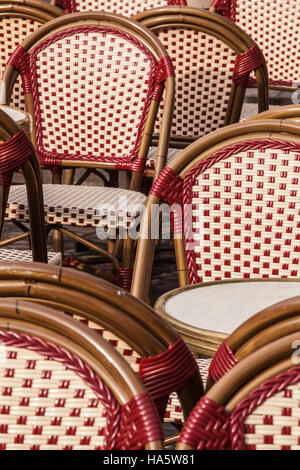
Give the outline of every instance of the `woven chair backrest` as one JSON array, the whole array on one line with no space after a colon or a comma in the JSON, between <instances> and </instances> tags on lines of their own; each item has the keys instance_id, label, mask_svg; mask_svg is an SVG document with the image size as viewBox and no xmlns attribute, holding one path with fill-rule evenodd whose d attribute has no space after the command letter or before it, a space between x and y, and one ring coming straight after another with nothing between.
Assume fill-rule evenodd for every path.
<instances>
[{"instance_id":1,"label":"woven chair backrest","mask_svg":"<svg viewBox=\"0 0 300 470\"><path fill-rule=\"evenodd\" d=\"M57 0L56 4L62 8L67 13L82 11L92 11L101 10L115 13L131 17L142 11L165 5L186 5L186 0L111 0Z\"/></svg>"}]
</instances>

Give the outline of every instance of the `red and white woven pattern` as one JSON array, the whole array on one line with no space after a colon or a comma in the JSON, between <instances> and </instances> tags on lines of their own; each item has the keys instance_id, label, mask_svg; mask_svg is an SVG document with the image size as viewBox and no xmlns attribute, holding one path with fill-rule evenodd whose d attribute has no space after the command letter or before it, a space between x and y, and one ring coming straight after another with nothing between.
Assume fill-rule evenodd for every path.
<instances>
[{"instance_id":1,"label":"red and white woven pattern","mask_svg":"<svg viewBox=\"0 0 300 470\"><path fill-rule=\"evenodd\" d=\"M46 223L79 226L92 227L103 226L128 228L143 209L146 198L144 194L134 191L116 188L85 186L44 184L43 187L43 192ZM29 221L28 212L27 195L25 185L16 185L11 187L5 216L6 220Z\"/></svg>"},{"instance_id":2,"label":"red and white woven pattern","mask_svg":"<svg viewBox=\"0 0 300 470\"><path fill-rule=\"evenodd\" d=\"M156 34L166 48L174 66L176 78L176 88L174 114L172 123L171 134L177 136L197 138L214 130L224 124L225 117L232 84L232 73L236 55L226 44L211 36L198 31L180 27L175 27L165 30L159 30ZM159 122L161 118L161 110L159 119L154 132L159 133Z\"/></svg>"},{"instance_id":3,"label":"red and white woven pattern","mask_svg":"<svg viewBox=\"0 0 300 470\"><path fill-rule=\"evenodd\" d=\"M1 344L0 374L1 378L0 403L0 450L14 450L37 449L46 450L53 449L57 450L62 449L94 449L104 445L104 434L107 421L104 408L99 398L96 394L78 374L63 364L27 349Z\"/></svg>"},{"instance_id":4,"label":"red and white woven pattern","mask_svg":"<svg viewBox=\"0 0 300 470\"><path fill-rule=\"evenodd\" d=\"M41 43L31 52L30 57L33 96L36 114L38 153L45 164L47 158L105 161L128 164L136 157L153 89L153 83L156 60L141 43L118 31L107 28L90 26L77 28L59 33Z\"/></svg>"},{"instance_id":5,"label":"red and white woven pattern","mask_svg":"<svg viewBox=\"0 0 300 470\"><path fill-rule=\"evenodd\" d=\"M137 0L133 1L129 0L99 0L101 1L93 0L77 0L75 3L76 11L97 10L101 10L109 12L117 13L126 16L133 16L147 9L151 9L157 7L169 5L186 5L185 0ZM60 2L62 3L66 3L67 6L69 2Z\"/></svg>"},{"instance_id":6,"label":"red and white woven pattern","mask_svg":"<svg viewBox=\"0 0 300 470\"><path fill-rule=\"evenodd\" d=\"M21 262L27 261L32 262L32 251L30 250L5 249L4 249L0 249L0 261L23 261ZM56 265L61 264L61 254L59 253L53 252L49 252L47 253L48 257L48 263L50 264L54 264Z\"/></svg>"},{"instance_id":7,"label":"red and white woven pattern","mask_svg":"<svg viewBox=\"0 0 300 470\"><path fill-rule=\"evenodd\" d=\"M140 368L140 364L142 359L137 352L132 349L126 342L118 337L110 331L102 328L98 325L91 321L85 320L78 316L72 317L85 324L101 335L106 341L113 345L130 365L137 374ZM167 407L165 412L163 422L172 422L183 423L184 421L182 409L179 399L176 392L174 392L168 397ZM208 375L208 370L211 362L211 358L202 358L196 360L199 368L200 374L203 381L203 386L205 387Z\"/></svg>"},{"instance_id":8,"label":"red and white woven pattern","mask_svg":"<svg viewBox=\"0 0 300 470\"><path fill-rule=\"evenodd\" d=\"M300 450L300 429L299 425L300 409L300 369L297 367L267 382L253 392L237 406L231 418L231 447L237 450L241 449L254 450Z\"/></svg>"},{"instance_id":9,"label":"red and white woven pattern","mask_svg":"<svg viewBox=\"0 0 300 470\"><path fill-rule=\"evenodd\" d=\"M18 45L22 43L26 36L35 31L41 24L40 22L26 18L6 16L1 16L0 21L0 76L2 75L9 57ZM15 107L25 111L25 102L23 96L21 77L18 77L15 84L12 95L10 104Z\"/></svg>"},{"instance_id":10,"label":"red and white woven pattern","mask_svg":"<svg viewBox=\"0 0 300 470\"><path fill-rule=\"evenodd\" d=\"M300 59L300 32L299 28L300 20L299 0L285 0L266 2L262 0L237 0L217 1L215 2L216 6L222 2L221 9L225 8L225 13L253 38L262 50L267 62L269 76L271 83L281 85L291 85L300 82L300 71L298 66Z\"/></svg>"},{"instance_id":11,"label":"red and white woven pattern","mask_svg":"<svg viewBox=\"0 0 300 470\"><path fill-rule=\"evenodd\" d=\"M298 277L300 270L299 257L300 245L299 216L300 212L299 193L300 146L283 142L266 141L259 143L243 143L219 153L201 163L186 176L184 184L184 204L192 204L192 234L189 225L185 226L186 246L190 279L191 283L229 278L268 277Z\"/></svg>"}]
</instances>

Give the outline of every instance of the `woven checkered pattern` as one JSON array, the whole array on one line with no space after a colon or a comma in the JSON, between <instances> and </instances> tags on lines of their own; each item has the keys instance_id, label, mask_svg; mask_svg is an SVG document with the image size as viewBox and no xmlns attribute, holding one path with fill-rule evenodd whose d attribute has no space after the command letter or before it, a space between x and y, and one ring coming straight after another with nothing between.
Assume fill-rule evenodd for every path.
<instances>
[{"instance_id":1,"label":"woven checkered pattern","mask_svg":"<svg viewBox=\"0 0 300 470\"><path fill-rule=\"evenodd\" d=\"M130 162L136 157L146 114L148 109L152 90L155 62L154 57L139 43L117 31L106 28L89 26L77 28L60 33L41 43L31 52L31 70L33 77L33 94L37 124L38 154L42 157L115 162L115 163Z\"/></svg>"},{"instance_id":2,"label":"woven checkered pattern","mask_svg":"<svg viewBox=\"0 0 300 470\"><path fill-rule=\"evenodd\" d=\"M184 191L185 203L191 201L193 235L186 230L186 237L195 241L187 245L189 270L191 282L209 281L227 278L274 277L299 277L300 268L299 261L300 242L299 219L300 210L299 191L300 151L287 150L277 150L274 142L264 144L270 148L257 148L253 150L232 152L230 157L225 158L213 156L203 169L194 179L186 178ZM282 148L287 148L288 144L282 143ZM194 257L192 263L190 255Z\"/></svg>"},{"instance_id":3,"label":"woven checkered pattern","mask_svg":"<svg viewBox=\"0 0 300 470\"><path fill-rule=\"evenodd\" d=\"M111 332L88 320L85 320L80 317L75 315L74 318L85 324L101 335L106 341L113 345L130 365L136 373L138 373L141 360L141 356L135 351L125 342ZM182 408L176 391L169 396L167 406L164 417L164 422L175 422L182 423L184 422ZM208 370L211 362L211 358L202 358L197 360L197 362L203 383L204 387L206 383L208 375Z\"/></svg>"},{"instance_id":4,"label":"woven checkered pattern","mask_svg":"<svg viewBox=\"0 0 300 470\"><path fill-rule=\"evenodd\" d=\"M171 132L173 136L191 137L195 139L216 129L224 124L232 83L232 73L236 55L226 44L211 36L198 31L180 27L156 31L157 35L166 48L175 68L176 84L175 104ZM159 121L156 125L155 132L159 133ZM160 110L160 120L162 115Z\"/></svg>"},{"instance_id":5,"label":"woven checkered pattern","mask_svg":"<svg viewBox=\"0 0 300 470\"><path fill-rule=\"evenodd\" d=\"M156 160L157 148L158 147L150 147L149 149L146 166L148 168L154 169ZM167 159L167 163L168 163L179 153L181 149L175 148L169 148L168 151Z\"/></svg>"},{"instance_id":6,"label":"woven checkered pattern","mask_svg":"<svg viewBox=\"0 0 300 470\"><path fill-rule=\"evenodd\" d=\"M0 261L27 261L32 262L32 251L30 250L5 249L4 249L0 249ZM48 263L58 265L56 264L61 264L61 255L60 253L52 252L48 252Z\"/></svg>"},{"instance_id":7,"label":"woven checkered pattern","mask_svg":"<svg viewBox=\"0 0 300 470\"><path fill-rule=\"evenodd\" d=\"M76 11L80 11L101 10L109 12L117 13L126 16L133 16L147 9L151 9L157 7L171 5L184 5L187 3L183 0L137 0L133 1L127 0L102 0L98 1L94 0L76 0Z\"/></svg>"},{"instance_id":8,"label":"woven checkered pattern","mask_svg":"<svg viewBox=\"0 0 300 470\"><path fill-rule=\"evenodd\" d=\"M0 76L1 76L5 67L9 57L18 45L22 43L26 36L35 31L42 23L35 20L13 16L7 16L0 16ZM25 102L23 97L21 77L18 77L13 90L10 104L22 110L25 110Z\"/></svg>"},{"instance_id":9,"label":"woven checkered pattern","mask_svg":"<svg viewBox=\"0 0 300 470\"><path fill-rule=\"evenodd\" d=\"M139 211L143 210L146 197L143 193L117 188L67 185L45 184L43 188L45 219L45 223L79 226L91 227L104 226L129 228L139 213ZM28 213L27 194L25 185L16 185L11 187L5 216L6 220L16 220L26 222L29 220Z\"/></svg>"},{"instance_id":10,"label":"woven checkered pattern","mask_svg":"<svg viewBox=\"0 0 300 470\"><path fill-rule=\"evenodd\" d=\"M27 450L31 449L50 450L75 449L90 450L103 445L104 436L103 435L106 424L105 411L100 400L91 388L83 381L81 377L61 363L47 358L27 349L1 345L0 372L1 381L0 396L0 450Z\"/></svg>"},{"instance_id":11,"label":"woven checkered pattern","mask_svg":"<svg viewBox=\"0 0 300 470\"><path fill-rule=\"evenodd\" d=\"M300 72L299 68L300 56L300 28L299 30L300 19L299 0L284 0L267 2L260 0L236 0L235 22L250 35L263 51L267 63L269 76L272 82L298 82L298 87L300 80Z\"/></svg>"},{"instance_id":12,"label":"woven checkered pattern","mask_svg":"<svg viewBox=\"0 0 300 470\"><path fill-rule=\"evenodd\" d=\"M300 435L299 422L300 410L299 406L300 402L300 371L298 366L268 381L255 390L241 402L237 406L231 418L231 430L232 448L238 450L242 449L251 450L300 450Z\"/></svg>"}]
</instances>

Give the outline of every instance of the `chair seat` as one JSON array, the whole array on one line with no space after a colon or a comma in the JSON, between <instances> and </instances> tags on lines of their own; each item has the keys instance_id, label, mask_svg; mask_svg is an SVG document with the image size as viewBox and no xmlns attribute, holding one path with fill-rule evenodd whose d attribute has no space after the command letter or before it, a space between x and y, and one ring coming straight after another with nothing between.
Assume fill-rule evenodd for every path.
<instances>
[{"instance_id":1,"label":"chair seat","mask_svg":"<svg viewBox=\"0 0 300 470\"><path fill-rule=\"evenodd\" d=\"M21 262L27 261L32 262L32 254L31 250L4 249L0 249L0 262L5 261L23 261ZM62 259L61 258L61 253L53 252L48 252L48 263L51 264L57 265L61 264Z\"/></svg>"},{"instance_id":2,"label":"chair seat","mask_svg":"<svg viewBox=\"0 0 300 470\"><path fill-rule=\"evenodd\" d=\"M89 186L83 186L52 184L44 184L43 188L45 215L45 223L90 227L95 227L99 225L107 225L110 227L121 227L128 228L138 213L139 210L143 209L146 196L141 193L124 189ZM26 190L25 185L16 185L11 187L7 205L5 219L8 220L28 221L28 210Z\"/></svg>"},{"instance_id":3,"label":"chair seat","mask_svg":"<svg viewBox=\"0 0 300 470\"><path fill-rule=\"evenodd\" d=\"M147 168L154 169L155 165L156 157L157 147L150 147L149 149L148 156L147 160L146 165ZM166 164L167 164L183 149L175 148L169 148L167 158L167 160Z\"/></svg>"}]
</instances>

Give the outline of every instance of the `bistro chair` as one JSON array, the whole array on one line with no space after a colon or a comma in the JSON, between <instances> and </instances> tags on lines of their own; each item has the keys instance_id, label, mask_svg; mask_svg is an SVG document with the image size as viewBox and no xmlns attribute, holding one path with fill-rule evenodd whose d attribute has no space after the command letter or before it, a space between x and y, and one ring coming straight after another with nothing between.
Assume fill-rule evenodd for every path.
<instances>
[{"instance_id":1,"label":"bistro chair","mask_svg":"<svg viewBox=\"0 0 300 470\"><path fill-rule=\"evenodd\" d=\"M298 245L298 178L300 139L300 126L292 121L260 120L234 124L218 130L198 140L185 149L167 165L151 189L143 215L136 257L132 288L132 294L146 301L150 282L155 243L155 237L151 231L152 205L166 202L171 208L171 217L176 255L179 286L225 279L239 279L277 277L297 278L299 274ZM181 207L184 207L184 229L182 225ZM278 251L278 256L273 256L272 250Z\"/></svg>"},{"instance_id":2,"label":"bistro chair","mask_svg":"<svg viewBox=\"0 0 300 470\"><path fill-rule=\"evenodd\" d=\"M53 266L46 267L39 263L0 263L0 297L15 297L21 300L28 300L63 311L89 326L114 346L140 377L154 401L164 422L173 422L176 426L183 423L203 393L201 375L207 377L209 361L202 361L200 371L192 354L183 341L171 326L157 315L150 307L132 296L126 291L101 279L69 268L60 268Z\"/></svg>"},{"instance_id":3,"label":"bistro chair","mask_svg":"<svg viewBox=\"0 0 300 470\"><path fill-rule=\"evenodd\" d=\"M1 76L10 56L18 45L21 44L26 37L37 29L43 24L64 14L60 9L43 1L33 0L0 0L0 45L1 49L0 60L0 76ZM23 111L25 110L24 95L22 91L22 86L21 79L17 78L12 94L10 104L15 107Z\"/></svg>"},{"instance_id":4,"label":"bistro chair","mask_svg":"<svg viewBox=\"0 0 300 470\"><path fill-rule=\"evenodd\" d=\"M268 110L251 117L249 120L269 119L273 119L290 120L300 123L300 104L290 104L292 105L278 106L273 107Z\"/></svg>"},{"instance_id":5,"label":"bistro chair","mask_svg":"<svg viewBox=\"0 0 300 470\"><path fill-rule=\"evenodd\" d=\"M53 184L43 185L45 216L46 222L62 233L103 254L103 249L68 230L66 226L100 227L110 232L125 231L122 261L118 274L123 287L130 287L132 271L134 238L126 236L128 230L134 222L137 212L142 211L146 196L139 191L144 172L146 157L152 134L157 111L164 86L164 114L161 127L155 176L159 174L165 164L174 94L174 76L171 62L164 48L152 33L135 21L118 15L101 12L87 12L66 15L49 22L27 38L13 53L3 76L2 88L4 92L1 100L8 104L14 80L21 73L27 101L27 110L33 117L33 140L36 145L40 163L54 172L59 183L62 169L80 167L102 168L113 171L125 170L131 173L129 189ZM26 219L25 186L14 187L8 202L8 220ZM117 268L119 262L111 253L107 255Z\"/></svg>"},{"instance_id":6,"label":"bistro chair","mask_svg":"<svg viewBox=\"0 0 300 470\"><path fill-rule=\"evenodd\" d=\"M29 231L20 235L8 238L0 242L0 261L10 260L47 262L46 236L44 220L43 200L40 169L38 160L34 149L29 139L24 130L20 129L13 119L0 109L0 181L1 201L0 232L2 232L7 202L10 193L13 174L20 169L25 180L25 186L24 184L26 204L28 204L28 213ZM31 250L20 250L1 248L12 243L26 239L30 237ZM48 253L49 261L53 263L59 262L60 257L55 253Z\"/></svg>"},{"instance_id":7,"label":"bistro chair","mask_svg":"<svg viewBox=\"0 0 300 470\"><path fill-rule=\"evenodd\" d=\"M171 131L170 147L167 159L169 161L183 148L198 138L220 127L239 121L249 75L254 69L259 84L258 93L258 111L262 112L268 108L268 99L267 70L264 58L259 48L250 37L233 23L219 15L198 8L180 7L163 7L138 14L135 19L151 30L165 46L170 56L174 66L176 77L176 86L174 110ZM150 149L147 162L148 174L152 175L155 164L156 149L153 145ZM159 118L154 131L159 135L160 121Z\"/></svg>"},{"instance_id":8,"label":"bistro chair","mask_svg":"<svg viewBox=\"0 0 300 470\"><path fill-rule=\"evenodd\" d=\"M124 16L131 17L144 10L153 8L164 5L185 5L187 4L186 0L110 0L51 0L51 3L60 7L67 13L72 13L82 11L98 11L100 10L120 14Z\"/></svg>"},{"instance_id":9,"label":"bistro chair","mask_svg":"<svg viewBox=\"0 0 300 470\"><path fill-rule=\"evenodd\" d=\"M0 379L2 391L0 401L0 450L137 450L142 449L153 450L162 449L162 430L157 411L148 393L137 376L117 351L97 334L90 329L57 310L29 302L1 298L0 331L1 346Z\"/></svg>"},{"instance_id":10,"label":"bistro chair","mask_svg":"<svg viewBox=\"0 0 300 470\"><path fill-rule=\"evenodd\" d=\"M298 64L300 59L300 34L299 29L300 17L299 4L298 0L273 0L267 3L263 0L254 1L248 0L215 0L212 4L211 10L216 11L233 21L250 35L257 43L265 56L269 73L269 83L271 89L293 91L300 87L300 73ZM249 84L256 83L252 76Z\"/></svg>"},{"instance_id":11,"label":"bistro chair","mask_svg":"<svg viewBox=\"0 0 300 470\"><path fill-rule=\"evenodd\" d=\"M292 345L299 344L300 332L286 336L265 346L244 359L226 374L201 398L186 422L177 445L178 450L196 449L201 450L294 450L299 449L299 420L298 416L299 406L299 383L300 379L299 350L294 350L294 356L291 352Z\"/></svg>"}]
</instances>

